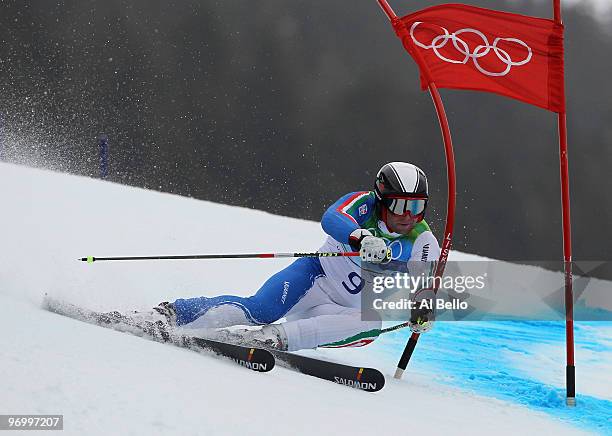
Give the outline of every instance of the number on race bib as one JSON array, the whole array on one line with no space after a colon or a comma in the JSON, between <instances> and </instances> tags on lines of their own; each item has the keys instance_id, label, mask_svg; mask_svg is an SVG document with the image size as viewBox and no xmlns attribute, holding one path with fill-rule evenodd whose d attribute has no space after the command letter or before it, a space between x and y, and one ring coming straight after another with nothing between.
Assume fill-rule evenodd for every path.
<instances>
[{"instance_id":1,"label":"number on race bib","mask_svg":"<svg viewBox=\"0 0 612 436\"><path fill-rule=\"evenodd\" d=\"M342 285L347 291L352 294L358 294L363 288L365 284L364 280L363 280L359 274L355 272L351 272L348 276L348 280L353 287L351 289L343 280Z\"/></svg>"}]
</instances>

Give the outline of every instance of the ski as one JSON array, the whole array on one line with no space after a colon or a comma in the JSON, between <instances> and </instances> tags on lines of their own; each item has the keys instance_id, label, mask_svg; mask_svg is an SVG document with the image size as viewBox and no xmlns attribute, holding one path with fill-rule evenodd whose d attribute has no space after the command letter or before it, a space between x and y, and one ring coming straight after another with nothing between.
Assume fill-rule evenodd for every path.
<instances>
[{"instance_id":1,"label":"ski","mask_svg":"<svg viewBox=\"0 0 612 436\"><path fill-rule=\"evenodd\" d=\"M102 313L94 311L46 296L43 302L43 308L51 312L102 327L128 333L151 340L170 344L184 348L209 351L233 361L242 366L257 372L269 372L275 367L275 358L283 362L285 367L292 369L304 374L368 392L375 392L380 390L384 387L385 381L384 375L376 369L347 365L291 353L239 345L191 336L153 332L150 326L145 326L133 320L129 316L117 313Z\"/></svg>"},{"instance_id":2,"label":"ski","mask_svg":"<svg viewBox=\"0 0 612 436\"><path fill-rule=\"evenodd\" d=\"M128 316L117 313L113 314L100 313L46 296L43 301L43 308L51 312L102 327L108 328L159 342L168 343L179 347L191 349L197 351L203 350L212 352L235 362L241 366L257 372L269 372L275 367L275 358L269 351L264 349L237 345L186 335L179 335L167 333L159 335L152 332L151 327L137 323Z\"/></svg>"},{"instance_id":3,"label":"ski","mask_svg":"<svg viewBox=\"0 0 612 436\"><path fill-rule=\"evenodd\" d=\"M288 367L304 374L326 380L353 388L369 392L375 392L381 390L385 384L385 379L383 374L375 368L366 368L342 364L286 352L272 351L277 360L284 362Z\"/></svg>"}]
</instances>

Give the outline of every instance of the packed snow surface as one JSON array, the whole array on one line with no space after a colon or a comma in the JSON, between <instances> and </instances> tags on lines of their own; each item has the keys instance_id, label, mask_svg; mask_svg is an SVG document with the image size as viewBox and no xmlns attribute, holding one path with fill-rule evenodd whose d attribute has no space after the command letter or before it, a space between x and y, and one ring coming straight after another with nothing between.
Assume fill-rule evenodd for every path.
<instances>
[{"instance_id":1,"label":"packed snow surface","mask_svg":"<svg viewBox=\"0 0 612 436\"><path fill-rule=\"evenodd\" d=\"M576 323L578 407L569 410L564 404L564 325L559 322L440 322L422 338L402 381L391 378L409 332L392 332L364 348L311 351L307 354L359 365L378 367L387 377L387 386L378 393L370 394L299 374L281 367L264 374L253 373L228 361L75 321L40 309L43 293L99 310L146 308L179 297L225 293L251 295L266 278L291 260L149 261L87 264L76 260L84 256L316 251L325 236L317 223L73 176L1 163L0 168L0 227L3 231L0 267L0 365L1 369L0 414L64 414L64 435L144 434L220 435L403 434L603 434L612 432L612 328L609 322ZM471 257L454 251L454 259Z\"/></svg>"}]
</instances>

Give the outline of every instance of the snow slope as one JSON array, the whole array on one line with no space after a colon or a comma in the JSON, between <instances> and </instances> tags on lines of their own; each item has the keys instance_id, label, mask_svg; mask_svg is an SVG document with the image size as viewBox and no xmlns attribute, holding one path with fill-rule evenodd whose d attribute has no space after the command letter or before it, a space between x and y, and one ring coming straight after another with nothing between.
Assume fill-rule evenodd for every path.
<instances>
[{"instance_id":1,"label":"snow slope","mask_svg":"<svg viewBox=\"0 0 612 436\"><path fill-rule=\"evenodd\" d=\"M421 341L404 379L398 382L391 377L407 332L392 333L361 349L312 351L333 360L376 366L388 376L387 386L380 393L368 394L277 368L266 374L255 374L226 361L77 322L39 309L43 292L98 310L143 308L179 297L230 292L248 296L268 277L291 261L271 260L149 262L84 264L75 259L85 256L315 250L324 238L318 223L273 215L259 211L216 204L84 178L0 163L2 249L0 253L0 332L1 414L64 414L64 434L196 434L205 435L248 434L412 434L419 431L429 434L492 434L541 433L560 434L604 433L612 428L610 324L579 325L578 350L579 407L568 412L562 404L563 341L556 329L547 326L495 323L441 323ZM582 367L580 359L584 350L590 353ZM587 379L588 394L580 383Z\"/></svg>"}]
</instances>

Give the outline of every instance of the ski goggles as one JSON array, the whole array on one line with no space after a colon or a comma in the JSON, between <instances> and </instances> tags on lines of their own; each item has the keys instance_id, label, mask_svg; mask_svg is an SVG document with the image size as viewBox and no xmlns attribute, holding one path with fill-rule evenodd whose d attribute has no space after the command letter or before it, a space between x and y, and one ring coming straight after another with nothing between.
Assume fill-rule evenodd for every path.
<instances>
[{"instance_id":1,"label":"ski goggles","mask_svg":"<svg viewBox=\"0 0 612 436\"><path fill-rule=\"evenodd\" d=\"M390 212L396 215L405 215L409 213L413 216L421 214L425 211L427 203L427 199L420 199L401 197L387 196L382 199L381 202Z\"/></svg>"}]
</instances>

